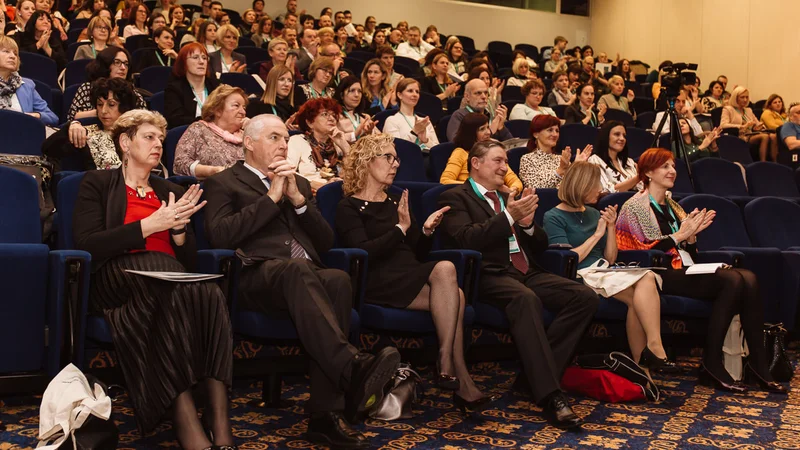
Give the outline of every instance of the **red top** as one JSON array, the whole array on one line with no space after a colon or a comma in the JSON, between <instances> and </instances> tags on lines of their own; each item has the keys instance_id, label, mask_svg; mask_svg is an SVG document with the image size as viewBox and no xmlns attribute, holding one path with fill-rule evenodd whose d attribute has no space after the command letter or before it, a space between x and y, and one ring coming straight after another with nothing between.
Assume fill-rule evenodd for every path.
<instances>
[{"instance_id":1,"label":"red top","mask_svg":"<svg viewBox=\"0 0 800 450\"><path fill-rule=\"evenodd\" d=\"M151 215L161 207L161 202L153 191L148 192L143 200L139 197L134 189L126 185L127 199L127 206L124 224L127 224L141 220ZM155 251L165 253L175 258L174 250L171 245L171 239L168 231L162 231L151 235L146 238L145 250L150 251Z\"/></svg>"}]
</instances>

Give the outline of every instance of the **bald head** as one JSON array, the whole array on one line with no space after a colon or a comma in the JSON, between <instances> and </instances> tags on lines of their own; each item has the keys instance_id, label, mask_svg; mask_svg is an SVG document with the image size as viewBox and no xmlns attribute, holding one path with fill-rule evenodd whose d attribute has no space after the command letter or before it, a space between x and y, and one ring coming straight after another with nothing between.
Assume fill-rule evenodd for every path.
<instances>
[{"instance_id":1,"label":"bald head","mask_svg":"<svg viewBox=\"0 0 800 450\"><path fill-rule=\"evenodd\" d=\"M245 153L245 162L258 169L264 174L268 173L268 167L272 162L286 158L289 134L286 126L279 116L268 114L263 114L250 119L243 133L243 145Z\"/></svg>"},{"instance_id":2,"label":"bald head","mask_svg":"<svg viewBox=\"0 0 800 450\"><path fill-rule=\"evenodd\" d=\"M479 79L472 79L466 84L465 91L465 99L468 106L476 112L482 112L486 107L488 100L488 88L485 82Z\"/></svg>"}]
</instances>

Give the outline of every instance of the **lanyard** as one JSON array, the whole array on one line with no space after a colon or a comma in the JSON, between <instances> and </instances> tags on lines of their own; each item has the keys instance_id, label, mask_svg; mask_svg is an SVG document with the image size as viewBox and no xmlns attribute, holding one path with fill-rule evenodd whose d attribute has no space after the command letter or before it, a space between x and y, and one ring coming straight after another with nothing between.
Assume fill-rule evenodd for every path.
<instances>
[{"instance_id":1,"label":"lanyard","mask_svg":"<svg viewBox=\"0 0 800 450\"><path fill-rule=\"evenodd\" d=\"M276 116L278 116L278 114L274 105L270 105L273 113Z\"/></svg>"},{"instance_id":2,"label":"lanyard","mask_svg":"<svg viewBox=\"0 0 800 450\"><path fill-rule=\"evenodd\" d=\"M208 96L208 92L207 87L204 86L203 93L203 97L201 101L200 97L191 85L190 84L190 89L191 89L195 96L195 100L196 100L201 110Z\"/></svg>"},{"instance_id":3,"label":"lanyard","mask_svg":"<svg viewBox=\"0 0 800 450\"><path fill-rule=\"evenodd\" d=\"M446 89L445 85L443 85L437 81L439 80L435 78L434 79L436 80L437 84L439 87L442 93L445 93Z\"/></svg>"},{"instance_id":4,"label":"lanyard","mask_svg":"<svg viewBox=\"0 0 800 450\"><path fill-rule=\"evenodd\" d=\"M477 112L469 106L468 105L464 107L468 112L473 113ZM494 116L491 110L489 110L488 113L490 119L490 123L493 120ZM483 112L486 113L486 110Z\"/></svg>"},{"instance_id":5,"label":"lanyard","mask_svg":"<svg viewBox=\"0 0 800 450\"><path fill-rule=\"evenodd\" d=\"M167 64L165 64L161 56L158 51L157 49L155 52L155 53L162 67L163 66L171 65L171 59L169 56L167 59Z\"/></svg>"},{"instance_id":6,"label":"lanyard","mask_svg":"<svg viewBox=\"0 0 800 450\"><path fill-rule=\"evenodd\" d=\"M743 123L746 123L747 121L746 110L743 108L740 113L741 114ZM739 112L738 109L737 112ZM736 109L735 107L734 109Z\"/></svg>"},{"instance_id":7,"label":"lanyard","mask_svg":"<svg viewBox=\"0 0 800 450\"><path fill-rule=\"evenodd\" d=\"M597 126L596 123L596 116L593 110L591 110L591 117L590 122L591 126ZM582 114L584 110L582 106L581 107L581 112Z\"/></svg>"},{"instance_id":8,"label":"lanyard","mask_svg":"<svg viewBox=\"0 0 800 450\"><path fill-rule=\"evenodd\" d=\"M479 190L477 185L471 177L469 177L468 180L475 194L481 199L485 201L487 201L486 200L483 194ZM505 204L503 199L501 195L497 195L498 198L501 206L500 211L500 213L503 213L505 209Z\"/></svg>"},{"instance_id":9,"label":"lanyard","mask_svg":"<svg viewBox=\"0 0 800 450\"><path fill-rule=\"evenodd\" d=\"M97 55L95 47L93 43L89 45L92 51L93 59L96 59Z\"/></svg>"},{"instance_id":10,"label":"lanyard","mask_svg":"<svg viewBox=\"0 0 800 450\"><path fill-rule=\"evenodd\" d=\"M412 133L414 128L411 124L408 119L402 112L398 112L399 115L403 117L406 122L411 129ZM423 144L422 144L418 136L415 140L416 145L422 148L426 148L428 147ZM415 119L416 121L416 116Z\"/></svg>"},{"instance_id":11,"label":"lanyard","mask_svg":"<svg viewBox=\"0 0 800 450\"><path fill-rule=\"evenodd\" d=\"M355 113L355 118L351 116L349 112L345 111L344 110L344 115L349 119L353 126L354 130L354 134L356 133L355 132L358 128L361 122L361 118L356 114Z\"/></svg>"},{"instance_id":12,"label":"lanyard","mask_svg":"<svg viewBox=\"0 0 800 450\"><path fill-rule=\"evenodd\" d=\"M668 212L669 210L670 215L673 220L669 222L670 228L674 234L679 231L678 225L678 221L671 208L667 205ZM650 194L650 201L654 208L660 213L665 216L666 216L661 207L654 199Z\"/></svg>"},{"instance_id":13,"label":"lanyard","mask_svg":"<svg viewBox=\"0 0 800 450\"><path fill-rule=\"evenodd\" d=\"M223 69L223 73L228 72L230 72L230 67L225 63L224 59L224 55L220 52L220 57Z\"/></svg>"},{"instance_id":14,"label":"lanyard","mask_svg":"<svg viewBox=\"0 0 800 450\"><path fill-rule=\"evenodd\" d=\"M309 83L308 85L312 98L315 99L321 96L323 94L321 93L317 93L311 84Z\"/></svg>"}]
</instances>

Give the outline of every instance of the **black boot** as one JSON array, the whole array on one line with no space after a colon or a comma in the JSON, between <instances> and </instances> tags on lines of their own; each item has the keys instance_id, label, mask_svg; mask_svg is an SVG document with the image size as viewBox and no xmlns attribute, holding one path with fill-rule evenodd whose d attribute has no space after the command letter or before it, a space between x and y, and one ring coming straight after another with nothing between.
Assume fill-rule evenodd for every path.
<instances>
[{"instance_id":1,"label":"black boot","mask_svg":"<svg viewBox=\"0 0 800 450\"><path fill-rule=\"evenodd\" d=\"M364 435L350 426L344 419L340 412L321 412L317 413L313 413L309 422L306 438L313 443L331 447L333 449L358 449L369 448L369 441Z\"/></svg>"}]
</instances>

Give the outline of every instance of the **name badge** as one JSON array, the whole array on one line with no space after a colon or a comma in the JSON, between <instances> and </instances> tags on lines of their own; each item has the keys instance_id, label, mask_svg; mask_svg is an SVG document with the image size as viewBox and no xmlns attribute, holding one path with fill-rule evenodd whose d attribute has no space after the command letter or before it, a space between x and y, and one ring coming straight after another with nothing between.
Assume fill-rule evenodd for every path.
<instances>
[{"instance_id":1,"label":"name badge","mask_svg":"<svg viewBox=\"0 0 800 450\"><path fill-rule=\"evenodd\" d=\"M515 237L513 235L508 238L509 242L509 252L512 253L519 253L520 249L517 241Z\"/></svg>"},{"instance_id":2,"label":"name badge","mask_svg":"<svg viewBox=\"0 0 800 450\"><path fill-rule=\"evenodd\" d=\"M690 254L686 250L680 249L679 250L679 255L681 259L684 266L690 266L694 265L694 262Z\"/></svg>"}]
</instances>

